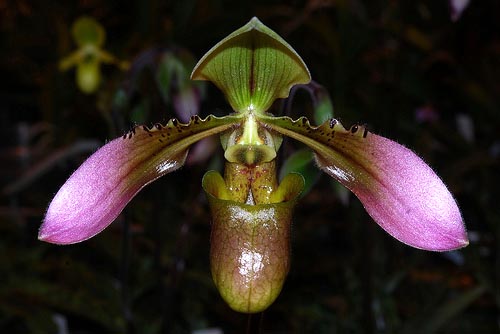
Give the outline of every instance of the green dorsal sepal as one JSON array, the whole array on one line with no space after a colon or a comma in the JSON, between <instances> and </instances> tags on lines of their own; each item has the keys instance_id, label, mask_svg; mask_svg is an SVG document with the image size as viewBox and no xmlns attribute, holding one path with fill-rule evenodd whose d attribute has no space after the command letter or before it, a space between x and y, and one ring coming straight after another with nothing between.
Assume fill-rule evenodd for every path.
<instances>
[{"instance_id":1,"label":"green dorsal sepal","mask_svg":"<svg viewBox=\"0 0 500 334\"><path fill-rule=\"evenodd\" d=\"M254 17L245 25L228 36L207 52L194 68L190 78L197 80L207 80L213 82L225 95L233 110L240 112L249 112L262 113L266 111L277 98L284 98L288 96L290 89L293 85L308 83L311 79L309 71L302 59L291 46L276 33Z\"/></svg>"},{"instance_id":2,"label":"green dorsal sepal","mask_svg":"<svg viewBox=\"0 0 500 334\"><path fill-rule=\"evenodd\" d=\"M106 35L104 28L94 19L90 17L83 16L76 20L72 27L72 35L76 44L80 47L88 45L92 45L98 47L102 47L105 41Z\"/></svg>"}]
</instances>

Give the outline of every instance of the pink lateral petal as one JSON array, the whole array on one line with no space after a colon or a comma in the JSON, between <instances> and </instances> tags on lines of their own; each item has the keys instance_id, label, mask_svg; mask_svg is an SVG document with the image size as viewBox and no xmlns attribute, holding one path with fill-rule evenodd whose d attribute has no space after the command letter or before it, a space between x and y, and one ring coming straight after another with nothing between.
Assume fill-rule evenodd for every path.
<instances>
[{"instance_id":1,"label":"pink lateral petal","mask_svg":"<svg viewBox=\"0 0 500 334\"><path fill-rule=\"evenodd\" d=\"M136 127L132 132L105 145L90 157L77 169L60 189L50 204L43 223L39 231L39 239L50 243L63 244L77 243L92 237L102 231L118 216L129 201L146 185L161 176L177 169L183 165L190 145L205 137L225 130L236 121L230 118L220 118L209 116L204 121L196 116L187 124L181 124L172 119L166 126L157 125L151 129L144 127Z\"/></svg>"},{"instance_id":2,"label":"pink lateral petal","mask_svg":"<svg viewBox=\"0 0 500 334\"><path fill-rule=\"evenodd\" d=\"M468 241L462 217L454 199L449 191L442 181L426 163L409 149L395 142L383 137L369 133L365 141L362 149L355 152L362 162L361 169L354 168L342 169L339 166L324 164L321 157L317 156L318 161L323 170L349 188L360 200L371 217L385 230L391 235L402 242L417 248L439 251L450 250L466 246Z\"/></svg>"},{"instance_id":3,"label":"pink lateral petal","mask_svg":"<svg viewBox=\"0 0 500 334\"><path fill-rule=\"evenodd\" d=\"M133 152L132 143L127 139L118 138L105 145L89 158L77 169L60 189L50 204L39 232L39 239L48 242L59 244L69 244L83 241L94 236L111 224L140 189L158 177L182 166L187 151L178 159L167 160L163 165L146 167L140 175L136 175L135 182L130 182L130 176L135 168L140 168L133 158L128 159L128 154Z\"/></svg>"},{"instance_id":4,"label":"pink lateral petal","mask_svg":"<svg viewBox=\"0 0 500 334\"><path fill-rule=\"evenodd\" d=\"M266 117L261 120L274 130L304 143L314 150L318 166L327 173L353 192L360 200L372 218L385 230L394 237L404 243L420 249L439 251L452 250L468 245L467 233L458 206L450 192L441 180L425 162L409 149L389 139L370 133L362 126L355 126L347 130L333 118L319 126L311 126L305 117L293 122L289 117Z\"/></svg>"}]
</instances>

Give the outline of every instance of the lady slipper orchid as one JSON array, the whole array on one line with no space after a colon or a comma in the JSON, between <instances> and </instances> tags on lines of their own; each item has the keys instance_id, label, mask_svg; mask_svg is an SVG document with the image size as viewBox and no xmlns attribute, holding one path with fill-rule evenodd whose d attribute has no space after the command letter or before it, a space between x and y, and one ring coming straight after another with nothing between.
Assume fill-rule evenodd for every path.
<instances>
[{"instance_id":1,"label":"lady slipper orchid","mask_svg":"<svg viewBox=\"0 0 500 334\"><path fill-rule=\"evenodd\" d=\"M98 88L101 82L101 63L115 64L125 71L129 66L128 62L118 60L111 54L103 49L106 37L106 33L103 27L91 17L84 16L77 19L72 26L72 34L74 41L78 47L78 49L60 61L59 68L62 72L76 65L76 82L79 88L83 93L90 94L95 92Z\"/></svg>"},{"instance_id":2,"label":"lady slipper orchid","mask_svg":"<svg viewBox=\"0 0 500 334\"><path fill-rule=\"evenodd\" d=\"M302 175L290 173L279 183L276 174L276 154L284 135L306 144L312 150L318 167L349 189L357 196L375 222L401 242L424 250L445 251L460 248L469 244L460 212L454 199L439 177L411 150L395 142L367 131L364 126L355 125L346 130L335 118L315 127L304 117L294 120L288 117L276 117L266 111L276 99L288 97L291 86L310 82L310 74L304 62L288 43L254 17L244 26L231 34L216 45L198 62L191 75L192 79L210 81L223 91L234 112L226 117L209 116L203 119L194 115L186 125L174 119L162 125L136 127L131 132L106 144L81 165L61 188L51 202L39 232L39 240L59 244L71 244L91 238L112 223L127 204L146 184L183 166L191 145L206 137L219 134L226 159L224 175L209 170L203 178L202 185L207 195L212 215L211 268L213 279L224 300L236 311L252 313L266 309L278 296L290 266L290 227L293 209L304 185Z\"/></svg>"}]
</instances>

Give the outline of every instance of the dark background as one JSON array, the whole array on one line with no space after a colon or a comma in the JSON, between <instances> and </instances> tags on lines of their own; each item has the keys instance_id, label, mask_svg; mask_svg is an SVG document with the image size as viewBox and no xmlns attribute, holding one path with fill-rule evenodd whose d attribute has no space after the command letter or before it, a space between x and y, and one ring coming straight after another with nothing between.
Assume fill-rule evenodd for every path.
<instances>
[{"instance_id":1,"label":"dark background","mask_svg":"<svg viewBox=\"0 0 500 334\"><path fill-rule=\"evenodd\" d=\"M71 2L16 1L0 0L0 189L0 333L185 333L210 328L238 334L247 330L268 333L500 333L500 211L499 207L500 97L500 1L473 1L457 21L451 20L448 1L337 1L331 0L242 2L206 0L116 2L91 0ZM176 95L175 83L168 91L157 78L165 52L190 53L195 61L222 38L255 16L285 38L307 63L314 79L330 92L336 116L347 127L356 122L367 124L370 130L409 146L428 162L443 179L459 203L471 239L468 248L449 253L435 253L413 249L388 236L368 216L357 199L344 193L324 174L296 208L292 237L292 267L280 297L264 314L250 317L232 312L220 298L211 280L208 260L210 225L207 203L200 185L204 171L221 165L222 151L161 179L144 189L110 228L88 241L65 247L38 242L37 231L49 201L68 176L96 147L130 129L136 123L151 124L177 116L167 95ZM111 65L102 65L103 81L96 94L83 94L75 84L74 71L58 72L58 61L76 49L70 34L71 23L81 15L93 16L107 31L106 50L132 65L128 72ZM200 114L228 114L229 107L218 90L207 84ZM312 114L307 94L297 94L292 115ZM281 113L279 102L272 111Z\"/></svg>"}]
</instances>

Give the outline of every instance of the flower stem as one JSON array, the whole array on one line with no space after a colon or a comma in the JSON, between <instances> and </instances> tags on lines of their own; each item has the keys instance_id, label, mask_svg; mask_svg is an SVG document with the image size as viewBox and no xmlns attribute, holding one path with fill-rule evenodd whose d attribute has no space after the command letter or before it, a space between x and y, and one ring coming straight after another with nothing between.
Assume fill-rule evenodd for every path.
<instances>
[{"instance_id":1,"label":"flower stem","mask_svg":"<svg viewBox=\"0 0 500 334\"><path fill-rule=\"evenodd\" d=\"M263 328L264 312L259 312L261 313L249 314L248 313L247 321L247 325L246 334L258 334L263 333Z\"/></svg>"}]
</instances>

